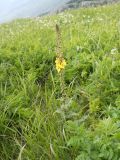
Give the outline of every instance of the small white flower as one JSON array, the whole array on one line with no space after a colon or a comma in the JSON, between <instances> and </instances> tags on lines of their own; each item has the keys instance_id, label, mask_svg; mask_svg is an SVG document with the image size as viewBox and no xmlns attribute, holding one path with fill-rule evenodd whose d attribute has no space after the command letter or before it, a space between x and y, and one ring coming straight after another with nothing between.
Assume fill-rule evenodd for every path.
<instances>
[{"instance_id":1,"label":"small white flower","mask_svg":"<svg viewBox=\"0 0 120 160\"><path fill-rule=\"evenodd\" d=\"M111 51L111 54L114 54L118 53L118 52L117 48L113 48Z\"/></svg>"}]
</instances>

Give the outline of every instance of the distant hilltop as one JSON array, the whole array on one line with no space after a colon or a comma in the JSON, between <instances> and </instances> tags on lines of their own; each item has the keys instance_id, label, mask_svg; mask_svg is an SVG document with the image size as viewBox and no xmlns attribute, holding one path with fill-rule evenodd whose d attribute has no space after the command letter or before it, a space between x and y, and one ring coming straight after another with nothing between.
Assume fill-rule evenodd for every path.
<instances>
[{"instance_id":1,"label":"distant hilltop","mask_svg":"<svg viewBox=\"0 0 120 160\"><path fill-rule=\"evenodd\" d=\"M69 9L77 8L84 7L95 7L96 6L109 4L113 3L120 2L120 0L71 0L69 1L62 7L57 10L57 12L59 12Z\"/></svg>"},{"instance_id":2,"label":"distant hilltop","mask_svg":"<svg viewBox=\"0 0 120 160\"><path fill-rule=\"evenodd\" d=\"M5 1L0 1L0 23L3 23L11 21L15 19L22 18L27 18L31 17L42 16L50 14L58 13L68 9L72 9L82 7L86 7L93 6L102 5L115 2L120 2L120 0L48 0L35 0L33 4L33 0L21 0L23 1L15 0L3 0Z\"/></svg>"}]
</instances>

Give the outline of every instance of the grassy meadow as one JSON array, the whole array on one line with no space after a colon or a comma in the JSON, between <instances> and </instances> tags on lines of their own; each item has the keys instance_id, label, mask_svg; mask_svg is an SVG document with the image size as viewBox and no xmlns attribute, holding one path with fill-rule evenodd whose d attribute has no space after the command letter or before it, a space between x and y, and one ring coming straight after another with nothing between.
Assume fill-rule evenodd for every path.
<instances>
[{"instance_id":1,"label":"grassy meadow","mask_svg":"<svg viewBox=\"0 0 120 160\"><path fill-rule=\"evenodd\" d=\"M115 5L66 11L55 15L26 19L16 20L12 22L0 25L0 160L120 160L120 3ZM55 28L56 23L60 26L61 34L63 56L67 64L62 71L62 74L57 72L55 64L55 60L57 55L56 50L56 42L57 36Z\"/></svg>"}]
</instances>

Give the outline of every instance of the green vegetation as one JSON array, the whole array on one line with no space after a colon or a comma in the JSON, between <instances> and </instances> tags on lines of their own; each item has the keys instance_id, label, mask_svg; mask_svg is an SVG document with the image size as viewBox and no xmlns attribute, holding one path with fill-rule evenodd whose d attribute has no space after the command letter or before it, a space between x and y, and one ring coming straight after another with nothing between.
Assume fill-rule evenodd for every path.
<instances>
[{"instance_id":1,"label":"green vegetation","mask_svg":"<svg viewBox=\"0 0 120 160\"><path fill-rule=\"evenodd\" d=\"M54 16L39 18L18 20L8 24L4 24L0 26L0 160L120 160L120 11L120 5L113 5L104 7L92 8L68 11ZM64 95L61 93L60 82L60 76L55 67L56 52L55 54L56 42L55 24L59 23L62 33L62 38L64 57L67 63L64 72L64 82L65 86Z\"/></svg>"}]
</instances>

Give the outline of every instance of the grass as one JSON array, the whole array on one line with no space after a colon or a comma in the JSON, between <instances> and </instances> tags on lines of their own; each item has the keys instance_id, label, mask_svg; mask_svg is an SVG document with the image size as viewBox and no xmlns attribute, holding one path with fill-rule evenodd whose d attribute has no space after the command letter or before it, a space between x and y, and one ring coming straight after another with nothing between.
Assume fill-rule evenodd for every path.
<instances>
[{"instance_id":1,"label":"grass","mask_svg":"<svg viewBox=\"0 0 120 160\"><path fill-rule=\"evenodd\" d=\"M119 160L120 154L120 11L120 4L115 5L68 11L57 15L38 18L25 19L17 20L7 24L0 25L0 112L0 160L74 160ZM65 95L61 95L60 82L60 77L56 70L55 66L56 52L55 54L56 40L55 24L58 23L62 32L62 38L64 57L66 59L67 65L64 71Z\"/></svg>"}]
</instances>

